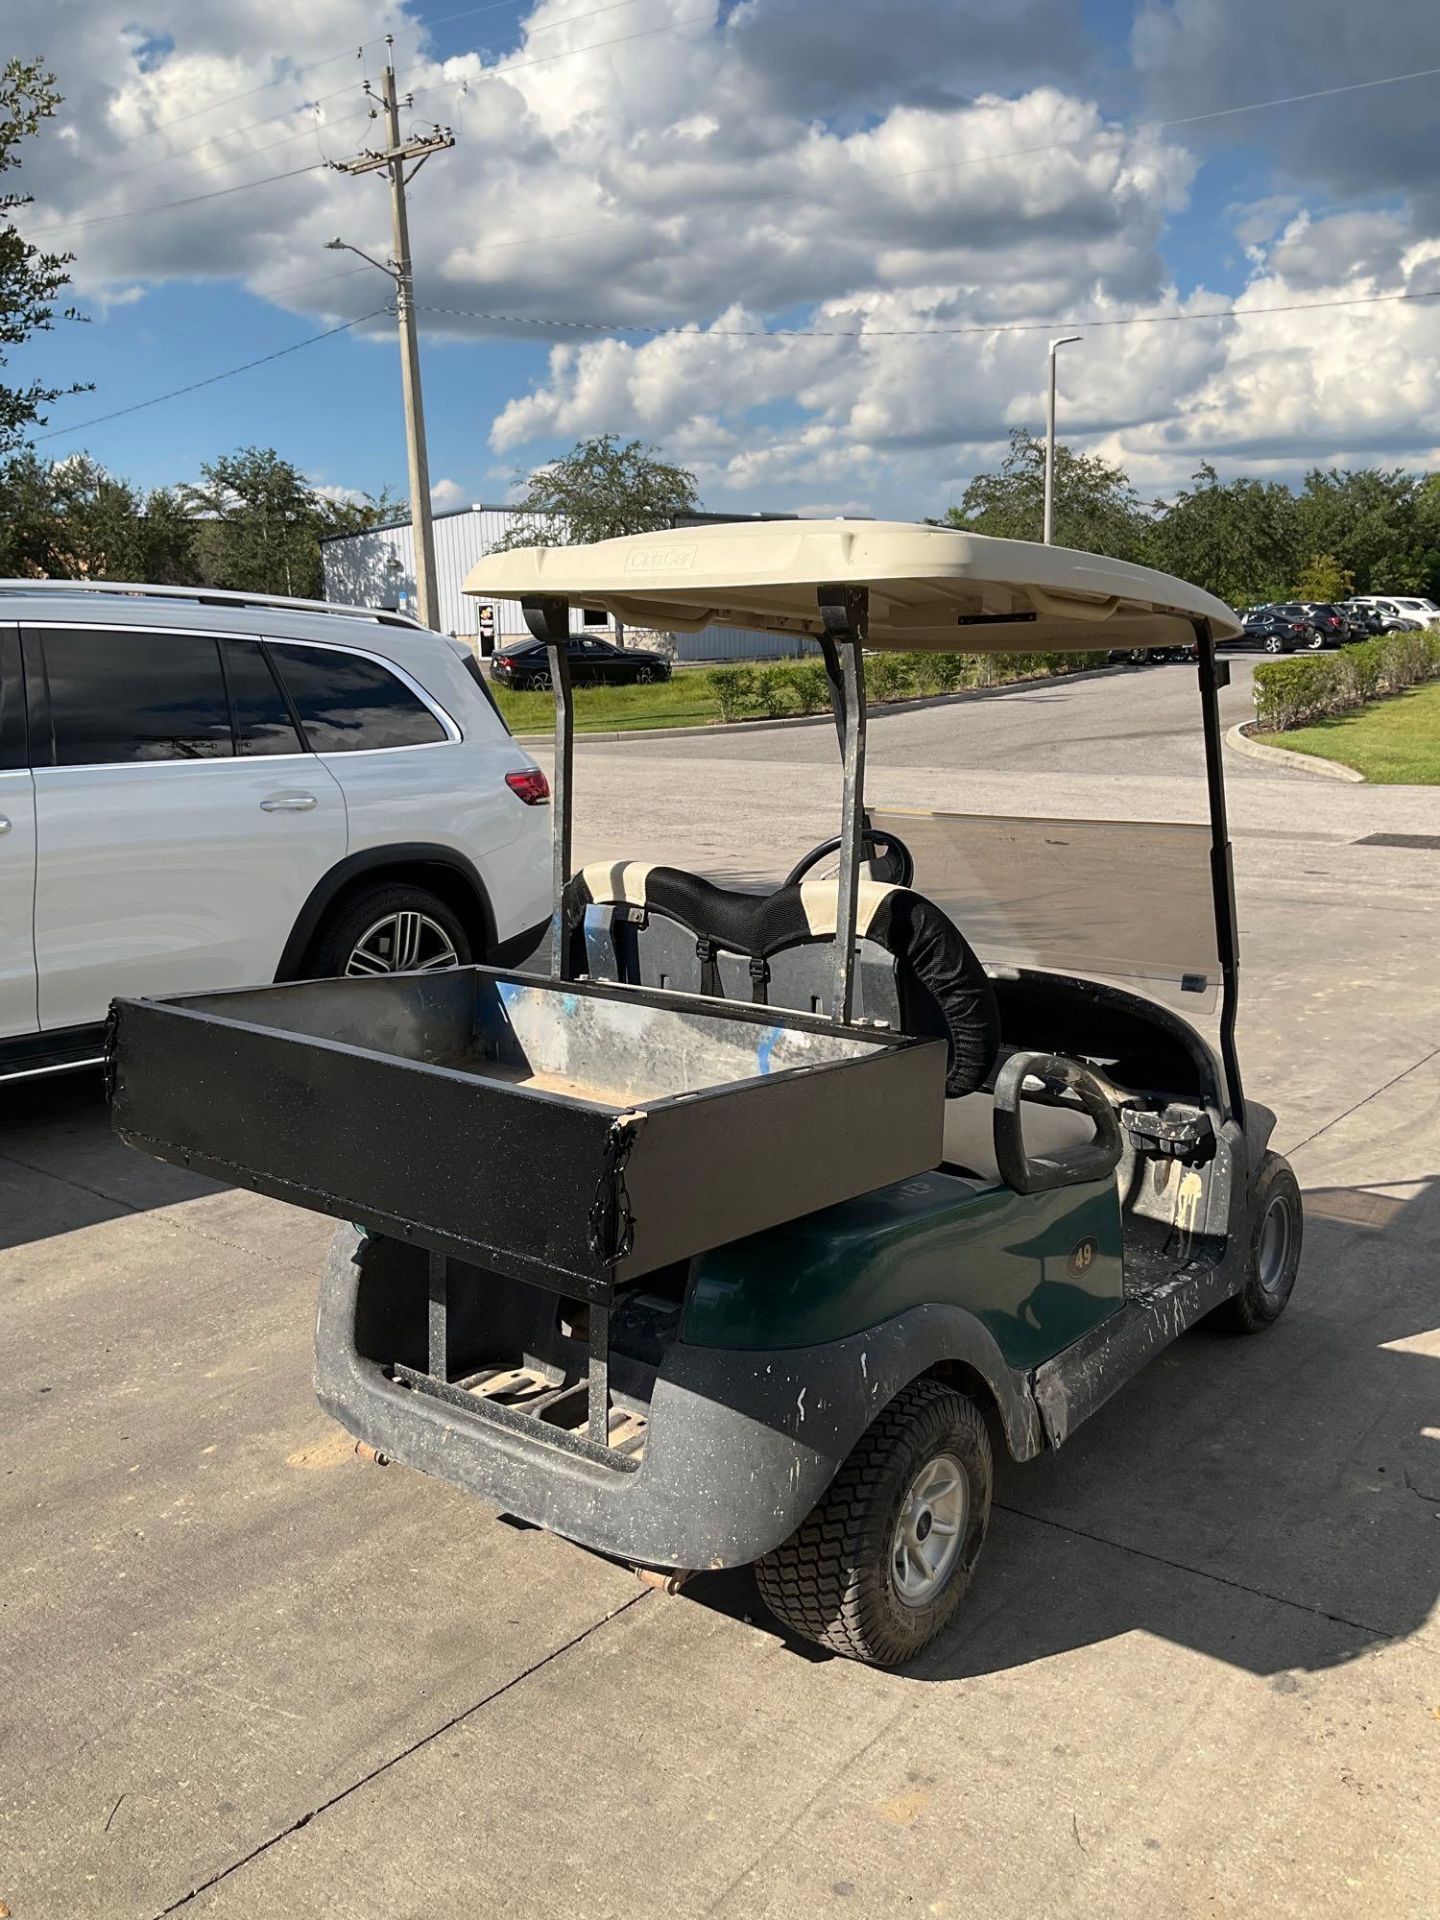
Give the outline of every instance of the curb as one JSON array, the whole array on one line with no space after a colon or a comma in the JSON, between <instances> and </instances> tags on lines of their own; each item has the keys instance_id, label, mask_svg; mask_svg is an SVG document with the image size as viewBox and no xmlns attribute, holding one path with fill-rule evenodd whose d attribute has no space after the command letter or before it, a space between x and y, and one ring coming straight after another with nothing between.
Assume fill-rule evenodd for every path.
<instances>
[{"instance_id":1,"label":"curb","mask_svg":"<svg viewBox=\"0 0 1440 1920\"><path fill-rule=\"evenodd\" d=\"M1291 771L1351 783L1365 783L1361 773L1341 763L1269 746L1250 738L1246 728L1253 723L1240 723L1228 729L1225 736L1226 745L1244 757Z\"/></svg>"},{"instance_id":2,"label":"curb","mask_svg":"<svg viewBox=\"0 0 1440 1920\"><path fill-rule=\"evenodd\" d=\"M684 727L641 727L612 731L575 730L576 746L587 742L616 743L638 738L646 740L713 737L810 726L834 727L833 715L823 713ZM1063 675L1035 676L993 687L966 689L962 691L900 701L867 704L867 717L909 711L913 712L1006 696L1020 691L1062 682L1067 685L1134 670L1127 662ZM527 747L553 745L553 732L512 735L517 744Z\"/></svg>"}]
</instances>

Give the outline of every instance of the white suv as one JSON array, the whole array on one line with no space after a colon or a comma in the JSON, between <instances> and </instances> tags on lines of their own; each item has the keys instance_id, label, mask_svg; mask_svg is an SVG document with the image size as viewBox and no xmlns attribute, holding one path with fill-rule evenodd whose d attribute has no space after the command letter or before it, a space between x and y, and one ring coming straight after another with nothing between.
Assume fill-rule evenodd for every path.
<instances>
[{"instance_id":1,"label":"white suv","mask_svg":"<svg viewBox=\"0 0 1440 1920\"><path fill-rule=\"evenodd\" d=\"M1387 617L1397 617L1416 621L1422 626L1440 626L1440 610L1431 599L1422 597L1386 595L1382 596L1355 596L1346 604L1367 608Z\"/></svg>"},{"instance_id":2,"label":"white suv","mask_svg":"<svg viewBox=\"0 0 1440 1920\"><path fill-rule=\"evenodd\" d=\"M113 996L160 995L308 976L440 968L483 958L503 964L525 957L542 938L549 902L547 782L510 737L468 649L397 614L178 589L0 581L0 1078L58 1071L95 1060Z\"/></svg>"}]
</instances>

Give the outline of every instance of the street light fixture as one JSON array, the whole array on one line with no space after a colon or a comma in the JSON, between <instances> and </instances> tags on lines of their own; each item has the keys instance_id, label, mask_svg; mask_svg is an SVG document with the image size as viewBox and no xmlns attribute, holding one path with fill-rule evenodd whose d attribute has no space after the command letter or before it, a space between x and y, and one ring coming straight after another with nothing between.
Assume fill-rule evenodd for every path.
<instances>
[{"instance_id":1,"label":"street light fixture","mask_svg":"<svg viewBox=\"0 0 1440 1920\"><path fill-rule=\"evenodd\" d=\"M1055 463L1057 350L1064 345L1077 343L1083 336L1073 335L1050 340L1048 352L1048 392L1044 484L1043 540L1046 545L1053 543L1054 519L1054 469Z\"/></svg>"},{"instance_id":2,"label":"street light fixture","mask_svg":"<svg viewBox=\"0 0 1440 1920\"><path fill-rule=\"evenodd\" d=\"M350 251L386 275L398 286L400 277L397 271L393 266L377 260L367 253L337 236L325 243L325 250Z\"/></svg>"}]
</instances>

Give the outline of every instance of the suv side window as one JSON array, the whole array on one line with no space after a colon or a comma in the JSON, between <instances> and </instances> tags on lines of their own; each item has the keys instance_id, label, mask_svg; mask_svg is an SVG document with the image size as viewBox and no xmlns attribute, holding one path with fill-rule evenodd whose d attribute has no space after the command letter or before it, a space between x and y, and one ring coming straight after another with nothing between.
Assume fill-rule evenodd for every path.
<instances>
[{"instance_id":1,"label":"suv side window","mask_svg":"<svg viewBox=\"0 0 1440 1920\"><path fill-rule=\"evenodd\" d=\"M42 634L57 766L229 757L234 753L231 723L217 641L211 636L121 630L45 629Z\"/></svg>"},{"instance_id":2,"label":"suv side window","mask_svg":"<svg viewBox=\"0 0 1440 1920\"><path fill-rule=\"evenodd\" d=\"M374 661L346 652L296 643L271 641L268 647L299 718L309 749L321 753L401 747L442 742L449 736L426 705L393 674Z\"/></svg>"},{"instance_id":3,"label":"suv side window","mask_svg":"<svg viewBox=\"0 0 1440 1920\"><path fill-rule=\"evenodd\" d=\"M25 699L18 631L0 629L0 771L23 769L27 764L26 747Z\"/></svg>"},{"instance_id":4,"label":"suv side window","mask_svg":"<svg viewBox=\"0 0 1440 1920\"><path fill-rule=\"evenodd\" d=\"M223 656L235 725L238 753L244 757L302 753L304 749L286 701L259 641L246 639L227 639L223 645Z\"/></svg>"}]
</instances>

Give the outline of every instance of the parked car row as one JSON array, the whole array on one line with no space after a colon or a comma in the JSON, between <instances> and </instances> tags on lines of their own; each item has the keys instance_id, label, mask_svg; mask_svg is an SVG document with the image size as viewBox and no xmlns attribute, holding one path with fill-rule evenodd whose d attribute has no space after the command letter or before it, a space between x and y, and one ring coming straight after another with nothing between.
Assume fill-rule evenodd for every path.
<instances>
[{"instance_id":1,"label":"parked car row","mask_svg":"<svg viewBox=\"0 0 1440 1920\"><path fill-rule=\"evenodd\" d=\"M1312 602L1259 603L1242 613L1243 636L1229 645L1254 647L1272 655L1336 647L1379 635L1440 625L1440 610L1432 601L1416 596L1357 596L1340 603ZM1116 649L1107 654L1110 663L1141 665L1168 660L1194 658L1194 647L1166 649Z\"/></svg>"},{"instance_id":2,"label":"parked car row","mask_svg":"<svg viewBox=\"0 0 1440 1920\"><path fill-rule=\"evenodd\" d=\"M1338 603L1295 602L1262 604L1246 609L1242 616L1244 639L1234 644L1253 645L1273 654L1340 646L1385 633L1419 629L1427 623L1426 608L1434 615L1434 624L1440 624L1440 609L1434 609L1431 602L1408 598L1403 602L1365 597Z\"/></svg>"},{"instance_id":3,"label":"parked car row","mask_svg":"<svg viewBox=\"0 0 1440 1920\"><path fill-rule=\"evenodd\" d=\"M0 581L0 1080L95 1061L111 998L244 986L297 977L430 970L527 954L541 936L549 907L547 779L510 736L468 648L396 614L175 589Z\"/></svg>"},{"instance_id":4,"label":"parked car row","mask_svg":"<svg viewBox=\"0 0 1440 1920\"><path fill-rule=\"evenodd\" d=\"M1197 656L1195 642L1191 642L1172 647L1112 649L1106 654L1107 664L1127 664L1141 666L1151 664L1178 661L1193 662Z\"/></svg>"}]
</instances>

